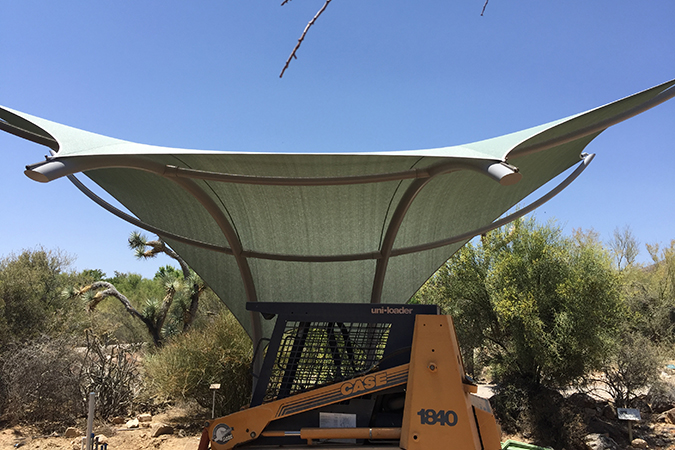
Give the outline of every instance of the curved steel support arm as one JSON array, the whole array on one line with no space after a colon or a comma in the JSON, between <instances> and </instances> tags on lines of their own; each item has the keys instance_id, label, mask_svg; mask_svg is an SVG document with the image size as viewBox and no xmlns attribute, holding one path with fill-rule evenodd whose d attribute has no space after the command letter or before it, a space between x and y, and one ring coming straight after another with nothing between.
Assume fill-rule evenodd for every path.
<instances>
[{"instance_id":1,"label":"curved steel support arm","mask_svg":"<svg viewBox=\"0 0 675 450\"><path fill-rule=\"evenodd\" d=\"M52 181L61 177L91 170L107 168L122 168L137 169L163 176L166 170L166 166L144 158L128 156L121 157L107 156L97 156L77 157L59 158L58 155L44 161L26 166L25 175L35 181L42 182L47 182ZM175 180L175 177L166 177Z\"/></svg>"},{"instance_id":2,"label":"curved steel support arm","mask_svg":"<svg viewBox=\"0 0 675 450\"><path fill-rule=\"evenodd\" d=\"M52 179L73 174L80 171L111 167L136 169L164 176L165 166L146 159L129 157L121 159L105 157L101 159L80 159L76 161L55 158L44 163L27 167L26 174L38 181L48 181ZM242 253L242 245L232 226L214 201L192 180L167 177L193 196L206 210L215 221L230 245L232 253L239 268L248 301L257 301L257 297L250 267L246 258ZM262 337L262 329L261 320L257 313L252 313L253 338L255 342Z\"/></svg>"},{"instance_id":3,"label":"curved steel support arm","mask_svg":"<svg viewBox=\"0 0 675 450\"><path fill-rule=\"evenodd\" d=\"M221 231L229 243L240 271L240 275L244 285L247 301L253 302L257 301L257 296L252 274L247 258L242 253L242 245L231 224L211 197L192 180L188 179L174 179L173 181L182 187L201 203L217 223ZM262 330L262 319L259 313L252 311L250 313L252 329L252 339L255 346L263 337ZM254 366L259 366L262 362L254 361Z\"/></svg>"},{"instance_id":4,"label":"curved steel support arm","mask_svg":"<svg viewBox=\"0 0 675 450\"><path fill-rule=\"evenodd\" d=\"M426 179L439 173L457 168L475 171L489 176L503 185L511 185L517 183L522 177L517 168L501 161L495 160L459 160L443 161L426 168L393 173L343 177L319 177L315 178L299 177L262 177L230 174L202 171L161 164L144 158L127 156L111 156L93 156L60 158L56 156L44 161L26 166L25 174L34 181L47 182L79 172L104 168L127 168L145 170L173 180L186 179L194 179L241 184L300 186L325 186L372 183L410 179Z\"/></svg>"},{"instance_id":5,"label":"curved steel support arm","mask_svg":"<svg viewBox=\"0 0 675 450\"><path fill-rule=\"evenodd\" d=\"M450 163L441 163L425 168L388 173L339 177L278 177L243 175L230 174L183 168L170 165L166 166L166 176L170 176L240 184L248 184L278 186L329 186L361 184L429 178L435 166L443 166L447 164L462 165L472 170L478 170L487 172L494 179L505 185L517 183L522 177L518 172L517 168L503 162L493 160L477 164L465 163L454 161Z\"/></svg>"},{"instance_id":6,"label":"curved steel support arm","mask_svg":"<svg viewBox=\"0 0 675 450\"><path fill-rule=\"evenodd\" d=\"M456 243L487 232L500 227L530 212L548 201L564 189L585 170L595 155L585 155L580 166L556 187L534 202L509 216L494 222L487 226L445 239L425 244L397 249L393 249L391 253L392 257L429 250ZM119 210L105 201L90 190L73 175L69 175L68 179L82 192L93 201L114 215L140 228L167 238L208 250L233 255L232 248L216 245L178 235L153 226ZM343 262L363 260L376 260L382 258L382 254L378 252L336 255L305 255L279 254L242 250L242 255L247 258L281 261L300 262Z\"/></svg>"},{"instance_id":7,"label":"curved steel support arm","mask_svg":"<svg viewBox=\"0 0 675 450\"><path fill-rule=\"evenodd\" d=\"M475 167L455 164L433 166L429 171L429 177L415 180L410 184L400 200L393 214L382 242L380 251L381 257L377 260L371 296L371 303L380 303L389 260L392 255L394 243L406 214L414 200L424 187L436 176L464 169L473 170L497 180L503 185L511 185L517 183L522 177L515 167L504 164L483 166L480 170Z\"/></svg>"},{"instance_id":8,"label":"curved steel support arm","mask_svg":"<svg viewBox=\"0 0 675 450\"><path fill-rule=\"evenodd\" d=\"M190 238L167 231L142 221L120 210L104 200L88 188L73 175L66 176L82 193L104 209L121 219L140 228L166 238L207 250L230 255L235 254L231 248L217 245ZM372 252L352 254L334 255L308 255L278 254L246 250L242 250L241 254L246 258L280 261L297 262L342 262L379 259L382 255L378 252Z\"/></svg>"},{"instance_id":9,"label":"curved steel support arm","mask_svg":"<svg viewBox=\"0 0 675 450\"><path fill-rule=\"evenodd\" d=\"M537 200L510 215L496 221L484 227L478 228L465 233L441 240L430 243L393 250L391 256L397 256L429 250L449 245L469 239L478 235L484 234L507 224L527 214L545 203L554 197L575 180L588 166L596 155L594 154L582 154L583 158L581 164L564 180L553 189Z\"/></svg>"},{"instance_id":10,"label":"curved steel support arm","mask_svg":"<svg viewBox=\"0 0 675 450\"><path fill-rule=\"evenodd\" d=\"M98 205L119 218L133 225L162 237L174 240L186 244L213 251L230 255L233 255L232 248L220 246L189 238L173 233L154 226L140 220L120 210L101 198L88 188L73 175L67 175L68 180L79 190Z\"/></svg>"},{"instance_id":11,"label":"curved steel support arm","mask_svg":"<svg viewBox=\"0 0 675 450\"><path fill-rule=\"evenodd\" d=\"M118 217L134 225L163 237L172 239L183 243L226 254L235 256L243 280L248 301L257 301L255 287L247 260L241 249L241 244L239 244L239 255L230 248L219 246L188 238L158 228L144 222L114 207L99 197L82 183L73 175L68 175L67 178L83 193L97 204ZM198 186L189 180L183 180L193 186L181 186L193 195L211 213L210 208L203 204L213 202ZM250 312L253 335L252 339L256 346L263 336L260 315L255 312ZM221 229L226 228L228 232L222 231L230 242L230 237L234 234L234 239L239 242L228 221L221 215L220 222L214 217ZM254 361L255 365L259 371L260 361ZM201 198L206 196L208 200ZM224 219L225 223L221 223Z\"/></svg>"}]
</instances>

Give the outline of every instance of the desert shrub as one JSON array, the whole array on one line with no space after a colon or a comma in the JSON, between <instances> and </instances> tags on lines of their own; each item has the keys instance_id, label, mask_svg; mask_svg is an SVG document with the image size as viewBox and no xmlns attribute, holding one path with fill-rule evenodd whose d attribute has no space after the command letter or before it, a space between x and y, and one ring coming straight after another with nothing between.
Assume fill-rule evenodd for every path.
<instances>
[{"instance_id":1,"label":"desert shrub","mask_svg":"<svg viewBox=\"0 0 675 450\"><path fill-rule=\"evenodd\" d=\"M33 339L45 334L69 333L81 329L80 325L85 318L81 306L61 298L61 291L74 275L69 271L70 257L58 250L52 251L39 248L34 250L26 250L18 255L13 254L0 258L0 345L7 345L9 341Z\"/></svg>"},{"instance_id":2,"label":"desert shrub","mask_svg":"<svg viewBox=\"0 0 675 450\"><path fill-rule=\"evenodd\" d=\"M672 348L675 343L675 240L672 240L669 247L662 248L658 245L647 245L653 264L646 267L636 266L630 267L622 272L623 284L627 306L631 314L630 319L630 328L644 335L652 342Z\"/></svg>"},{"instance_id":3,"label":"desert shrub","mask_svg":"<svg viewBox=\"0 0 675 450\"><path fill-rule=\"evenodd\" d=\"M620 279L612 269L608 254L596 241L586 236L566 237L555 223L541 224L532 219L519 219L506 226L483 235L479 242L467 244L440 268L415 297L419 302L439 304L445 313L452 314L460 346L470 366L475 348L484 356L497 380L520 378L553 388L565 385L600 367L608 346L612 343L621 319L622 305L619 284Z\"/></svg>"},{"instance_id":4,"label":"desert shrub","mask_svg":"<svg viewBox=\"0 0 675 450\"><path fill-rule=\"evenodd\" d=\"M3 356L0 352L0 419L4 416L6 409L8 398L8 394L5 376L3 370Z\"/></svg>"},{"instance_id":5,"label":"desert shrub","mask_svg":"<svg viewBox=\"0 0 675 450\"><path fill-rule=\"evenodd\" d=\"M512 378L504 380L497 386L496 393L490 400L501 428L506 433L526 436L538 445L556 448L579 449L584 448L583 441L585 430L581 416L574 406L565 400L563 396L555 389L551 389L522 378Z\"/></svg>"},{"instance_id":6,"label":"desert shrub","mask_svg":"<svg viewBox=\"0 0 675 450\"><path fill-rule=\"evenodd\" d=\"M222 415L234 412L249 401L251 390L251 377L249 367L252 354L250 339L231 313L225 312L219 315L205 328L191 331L173 338L163 347L145 358L144 365L148 389L161 400L196 400L201 406L211 408L212 400L212 393L209 388L212 383L220 383L221 387L216 396L216 411Z\"/></svg>"},{"instance_id":7,"label":"desert shrub","mask_svg":"<svg viewBox=\"0 0 675 450\"><path fill-rule=\"evenodd\" d=\"M80 359L74 349L73 341L64 338L54 339L43 337L26 343L20 346L16 345L4 352L4 358L1 371L6 390L6 404L4 419L11 423L30 422L45 431L51 431L56 428L61 429L63 425L71 425L84 414L84 403L79 390Z\"/></svg>"},{"instance_id":8,"label":"desert shrub","mask_svg":"<svg viewBox=\"0 0 675 450\"><path fill-rule=\"evenodd\" d=\"M609 354L603 370L603 375L599 382L604 385L604 389L612 398L616 407L636 407L635 403L641 391L654 385L659 381L661 358L657 347L647 338L636 332L623 334L614 352Z\"/></svg>"},{"instance_id":9,"label":"desert shrub","mask_svg":"<svg viewBox=\"0 0 675 450\"><path fill-rule=\"evenodd\" d=\"M118 415L127 415L134 399L135 395L139 388L140 379L137 367L138 362L136 356L140 349L140 344L119 344L109 335L98 336L89 330L86 334L86 353L83 360L81 377L82 397L86 399L89 392L96 392L96 413L100 418L105 419Z\"/></svg>"},{"instance_id":10,"label":"desert shrub","mask_svg":"<svg viewBox=\"0 0 675 450\"><path fill-rule=\"evenodd\" d=\"M649 390L647 397L652 413L662 413L675 407L675 382L671 381L669 382L660 380L659 382L653 384Z\"/></svg>"}]
</instances>

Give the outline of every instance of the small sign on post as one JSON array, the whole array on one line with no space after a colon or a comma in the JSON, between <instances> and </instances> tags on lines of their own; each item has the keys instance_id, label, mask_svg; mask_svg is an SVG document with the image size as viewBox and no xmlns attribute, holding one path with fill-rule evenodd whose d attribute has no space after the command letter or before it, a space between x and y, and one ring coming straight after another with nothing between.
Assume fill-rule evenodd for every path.
<instances>
[{"instance_id":1,"label":"small sign on post","mask_svg":"<svg viewBox=\"0 0 675 450\"><path fill-rule=\"evenodd\" d=\"M216 391L220 389L221 385L222 384L212 384L211 383L210 388L213 392L212 412L212 419L216 418L215 417L215 399Z\"/></svg>"},{"instance_id":2,"label":"small sign on post","mask_svg":"<svg viewBox=\"0 0 675 450\"><path fill-rule=\"evenodd\" d=\"M632 426L632 422L637 422L641 420L640 410L631 408L617 408L617 416L619 420L626 421L628 422L629 441L633 442Z\"/></svg>"}]
</instances>

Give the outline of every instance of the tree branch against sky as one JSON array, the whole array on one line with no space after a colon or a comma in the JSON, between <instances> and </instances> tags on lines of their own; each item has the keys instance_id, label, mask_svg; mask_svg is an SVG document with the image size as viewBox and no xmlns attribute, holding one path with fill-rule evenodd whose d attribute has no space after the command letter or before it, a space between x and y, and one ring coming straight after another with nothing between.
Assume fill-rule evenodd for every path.
<instances>
[{"instance_id":1,"label":"tree branch against sky","mask_svg":"<svg viewBox=\"0 0 675 450\"><path fill-rule=\"evenodd\" d=\"M323 5L315 15L308 23L305 28L296 45L292 51L285 64L279 76L281 79L289 66L292 59L297 59L296 53L303 41L306 35L309 30L314 24L320 15L324 12L331 0L326 0ZM281 5L283 6L291 0L284 0Z\"/></svg>"},{"instance_id":2,"label":"tree branch against sky","mask_svg":"<svg viewBox=\"0 0 675 450\"><path fill-rule=\"evenodd\" d=\"M332 0L325 0L323 5L311 20L307 24L296 45L287 59L283 68L278 78L282 78L285 72L288 68L292 60L293 59L297 59L296 53L304 40L309 30L314 24L318 18L326 9L328 5ZM485 0L480 15L483 16L490 0ZM280 6L284 6L292 0L283 0Z\"/></svg>"},{"instance_id":3,"label":"tree branch against sky","mask_svg":"<svg viewBox=\"0 0 675 450\"><path fill-rule=\"evenodd\" d=\"M621 270L633 264L639 254L639 248L640 244L629 226L626 226L622 229L616 228L613 233L613 236L609 243L609 247L612 252L617 268Z\"/></svg>"},{"instance_id":4,"label":"tree branch against sky","mask_svg":"<svg viewBox=\"0 0 675 450\"><path fill-rule=\"evenodd\" d=\"M484 4L481 12L481 16L483 16L487 7L489 0L486 0Z\"/></svg>"}]
</instances>

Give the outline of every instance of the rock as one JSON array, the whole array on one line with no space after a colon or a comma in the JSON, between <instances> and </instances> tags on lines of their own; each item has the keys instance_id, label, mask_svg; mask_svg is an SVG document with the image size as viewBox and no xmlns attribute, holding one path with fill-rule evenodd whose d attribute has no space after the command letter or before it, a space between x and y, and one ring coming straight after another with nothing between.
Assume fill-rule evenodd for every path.
<instances>
[{"instance_id":1,"label":"rock","mask_svg":"<svg viewBox=\"0 0 675 450\"><path fill-rule=\"evenodd\" d=\"M139 420L137 419L132 419L126 422L126 427L129 428L138 428L139 426Z\"/></svg>"},{"instance_id":2,"label":"rock","mask_svg":"<svg viewBox=\"0 0 675 450\"><path fill-rule=\"evenodd\" d=\"M665 412L665 421L666 423L675 424L675 408L674 408Z\"/></svg>"},{"instance_id":3,"label":"rock","mask_svg":"<svg viewBox=\"0 0 675 450\"><path fill-rule=\"evenodd\" d=\"M618 450L619 448L618 444L614 440L607 436L600 434L595 433L588 435L584 438L584 442L586 446L589 450Z\"/></svg>"},{"instance_id":4,"label":"rock","mask_svg":"<svg viewBox=\"0 0 675 450\"><path fill-rule=\"evenodd\" d=\"M173 427L162 423L155 423L157 424L153 424L152 429L151 437L157 437L163 435L169 434L173 434Z\"/></svg>"},{"instance_id":5,"label":"rock","mask_svg":"<svg viewBox=\"0 0 675 450\"><path fill-rule=\"evenodd\" d=\"M588 408L594 408L598 405L595 399L589 395L584 393L575 393L568 397L567 402L573 405L577 408L581 410Z\"/></svg>"},{"instance_id":6,"label":"rock","mask_svg":"<svg viewBox=\"0 0 675 450\"><path fill-rule=\"evenodd\" d=\"M648 447L648 445L646 441L642 439L638 438L635 438L631 443L631 447L636 448L641 448L643 449Z\"/></svg>"},{"instance_id":7,"label":"rock","mask_svg":"<svg viewBox=\"0 0 675 450\"><path fill-rule=\"evenodd\" d=\"M65 438L73 438L84 435L77 428L73 427L68 427L65 432L64 435Z\"/></svg>"},{"instance_id":8,"label":"rock","mask_svg":"<svg viewBox=\"0 0 675 450\"><path fill-rule=\"evenodd\" d=\"M122 417L119 416L112 419L111 422L112 423L116 425L120 425L125 423L126 421L126 419Z\"/></svg>"},{"instance_id":9,"label":"rock","mask_svg":"<svg viewBox=\"0 0 675 450\"><path fill-rule=\"evenodd\" d=\"M101 434L95 436L95 442L97 442L100 444L106 444L108 443L108 439L105 435Z\"/></svg>"},{"instance_id":10,"label":"rock","mask_svg":"<svg viewBox=\"0 0 675 450\"><path fill-rule=\"evenodd\" d=\"M82 440L83 442L83 438L78 438L80 439L75 438L77 439L73 439L70 444L73 450L80 450L85 447L84 446Z\"/></svg>"},{"instance_id":11,"label":"rock","mask_svg":"<svg viewBox=\"0 0 675 450\"><path fill-rule=\"evenodd\" d=\"M648 397L652 411L656 413L664 412L675 407L675 386L671 383L661 383L652 387L649 392Z\"/></svg>"},{"instance_id":12,"label":"rock","mask_svg":"<svg viewBox=\"0 0 675 450\"><path fill-rule=\"evenodd\" d=\"M137 416L139 422L151 422L152 420L152 415L148 413L144 413Z\"/></svg>"}]
</instances>

